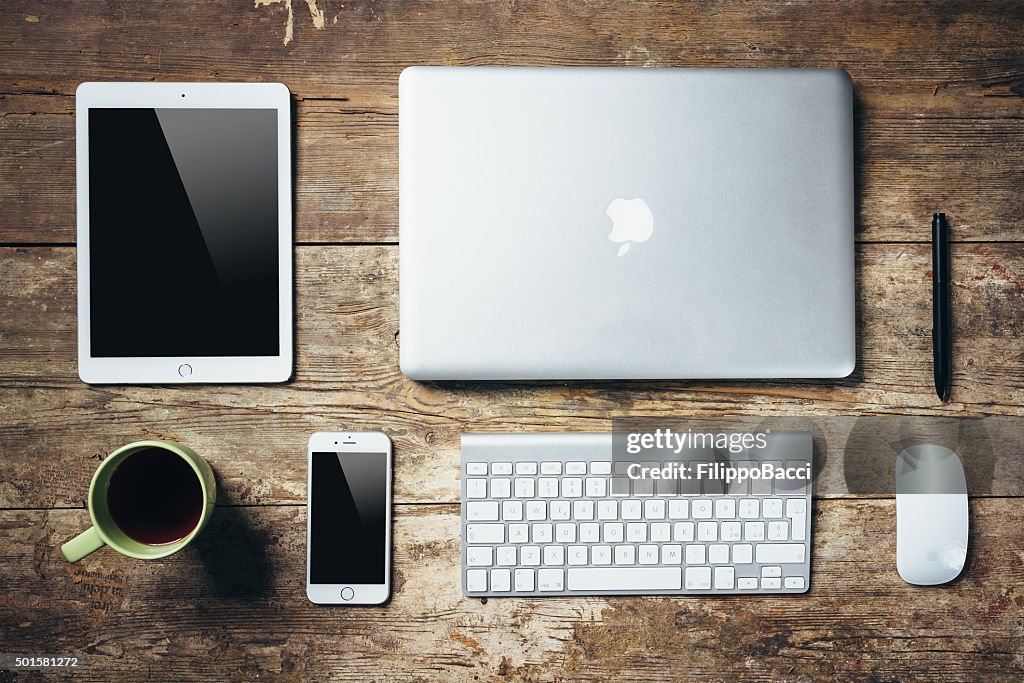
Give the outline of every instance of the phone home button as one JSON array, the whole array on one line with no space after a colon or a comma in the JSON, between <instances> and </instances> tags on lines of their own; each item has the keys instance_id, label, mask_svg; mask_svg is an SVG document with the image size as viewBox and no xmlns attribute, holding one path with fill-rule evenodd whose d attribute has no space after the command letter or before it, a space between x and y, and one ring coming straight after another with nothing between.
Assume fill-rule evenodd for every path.
<instances>
[{"instance_id":1,"label":"phone home button","mask_svg":"<svg viewBox=\"0 0 1024 683\"><path fill-rule=\"evenodd\" d=\"M343 600L348 601L352 600L354 596L354 590L350 587L345 587L341 589L340 595Z\"/></svg>"},{"instance_id":2,"label":"phone home button","mask_svg":"<svg viewBox=\"0 0 1024 683\"><path fill-rule=\"evenodd\" d=\"M186 378L192 375L192 367L188 364L181 364L178 369L178 373L181 377Z\"/></svg>"}]
</instances>

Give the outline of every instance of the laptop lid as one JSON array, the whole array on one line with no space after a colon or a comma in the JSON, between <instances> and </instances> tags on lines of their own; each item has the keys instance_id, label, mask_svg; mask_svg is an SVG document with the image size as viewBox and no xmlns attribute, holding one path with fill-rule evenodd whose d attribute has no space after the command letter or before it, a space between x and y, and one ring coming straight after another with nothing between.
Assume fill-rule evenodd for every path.
<instances>
[{"instance_id":1,"label":"laptop lid","mask_svg":"<svg viewBox=\"0 0 1024 683\"><path fill-rule=\"evenodd\" d=\"M663 69L491 67L411 67L400 78L400 310L402 371L413 379L835 378L849 375L855 364L852 88L845 71L821 69Z\"/></svg>"}]
</instances>

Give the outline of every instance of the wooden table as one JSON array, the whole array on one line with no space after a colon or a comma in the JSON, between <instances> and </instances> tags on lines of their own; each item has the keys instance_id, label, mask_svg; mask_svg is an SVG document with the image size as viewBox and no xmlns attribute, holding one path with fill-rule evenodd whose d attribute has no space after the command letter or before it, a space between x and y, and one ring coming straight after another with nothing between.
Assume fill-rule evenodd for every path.
<instances>
[{"instance_id":1,"label":"wooden table","mask_svg":"<svg viewBox=\"0 0 1024 683\"><path fill-rule=\"evenodd\" d=\"M0 651L82 656L81 679L236 680L702 678L1019 680L1024 674L1024 504L1012 491L972 499L973 548L966 576L944 589L912 588L895 571L893 499L832 494L816 497L812 590L805 597L482 600L462 598L459 583L458 438L465 431L608 430L613 416L914 414L1024 416L1024 5L1014 1L884 2L373 2L322 0L53 1L6 0L0 20L0 575ZM858 319L858 368L847 380L778 382L416 383L403 378L398 368L397 76L411 64L500 64L646 66L837 66L851 73L856 92ZM283 81L295 98L297 357L295 381L274 386L86 386L77 379L75 330L74 89L85 80ZM386 608L333 609L313 606L304 598L305 442L312 431L336 429L385 430L396 443L394 597ZM211 525L195 546L165 561L141 564L104 549L75 566L63 562L57 546L88 523L82 504L90 476L104 453L143 436L189 443L212 463L220 480L219 504ZM947 212L953 225L956 335L953 402L938 404L931 383L929 219L933 209ZM38 675L0 673L0 681Z\"/></svg>"}]
</instances>

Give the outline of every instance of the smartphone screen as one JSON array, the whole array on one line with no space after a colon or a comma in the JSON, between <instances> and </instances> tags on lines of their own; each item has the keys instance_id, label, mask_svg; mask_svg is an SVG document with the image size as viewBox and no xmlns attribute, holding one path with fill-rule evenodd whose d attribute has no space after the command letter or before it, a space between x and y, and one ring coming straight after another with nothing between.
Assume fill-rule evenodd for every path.
<instances>
[{"instance_id":1,"label":"smartphone screen","mask_svg":"<svg viewBox=\"0 0 1024 683\"><path fill-rule=\"evenodd\" d=\"M382 584L386 583L387 497L387 454L383 452L313 452L311 457L310 544L310 584Z\"/></svg>"}]
</instances>

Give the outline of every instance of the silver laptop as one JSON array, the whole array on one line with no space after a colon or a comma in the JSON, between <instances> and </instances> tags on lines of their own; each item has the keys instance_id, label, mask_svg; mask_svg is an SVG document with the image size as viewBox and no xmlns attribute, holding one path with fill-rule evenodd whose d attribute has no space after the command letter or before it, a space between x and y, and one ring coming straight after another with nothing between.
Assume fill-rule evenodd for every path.
<instances>
[{"instance_id":1,"label":"silver laptop","mask_svg":"<svg viewBox=\"0 0 1024 683\"><path fill-rule=\"evenodd\" d=\"M423 380L834 378L848 375L855 365L854 192L851 81L843 71L819 69L706 69L411 67L400 78L400 294L401 368L408 377Z\"/></svg>"}]
</instances>

